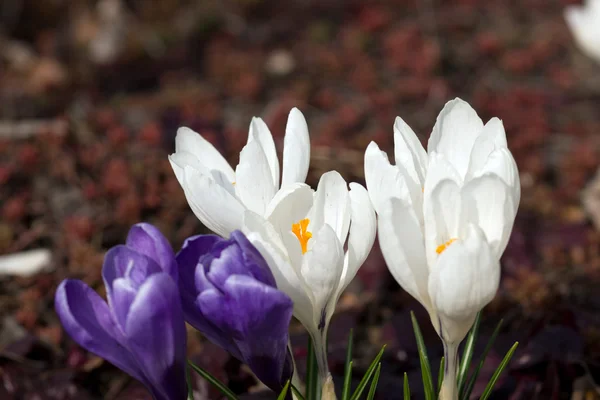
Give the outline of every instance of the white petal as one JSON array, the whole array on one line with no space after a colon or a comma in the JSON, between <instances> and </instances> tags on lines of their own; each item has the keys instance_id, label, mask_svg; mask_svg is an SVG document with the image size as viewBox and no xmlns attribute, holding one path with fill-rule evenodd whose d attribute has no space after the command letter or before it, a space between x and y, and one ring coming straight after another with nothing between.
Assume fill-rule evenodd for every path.
<instances>
[{"instance_id":1,"label":"white petal","mask_svg":"<svg viewBox=\"0 0 600 400\"><path fill-rule=\"evenodd\" d=\"M344 260L344 267L341 279L341 284L338 290L338 297L351 281L368 256L374 243L376 232L376 217L368 193L364 187L357 183L350 183L350 193L351 219L348 238L348 249L346 252Z\"/></svg>"},{"instance_id":2,"label":"white petal","mask_svg":"<svg viewBox=\"0 0 600 400\"><path fill-rule=\"evenodd\" d=\"M456 182L450 179L445 179L438 183L428 195L427 191L424 201L424 218L425 238L427 258L430 266L434 262L437 257L437 248L449 241L463 236L466 225L466 215L464 215L460 188Z\"/></svg>"},{"instance_id":3,"label":"white petal","mask_svg":"<svg viewBox=\"0 0 600 400\"><path fill-rule=\"evenodd\" d=\"M516 208L510 195L510 189L497 175L487 174L472 180L462 189L462 193L465 210L468 213L470 222L480 227L485 234L487 241L494 251L495 255L499 260L508 242L516 213Z\"/></svg>"},{"instance_id":4,"label":"white petal","mask_svg":"<svg viewBox=\"0 0 600 400\"><path fill-rule=\"evenodd\" d=\"M268 162L264 152L258 141L249 141L244 147L240 154L240 161L236 169L236 183L235 187L236 193L245 206L250 210L261 215L265 215L266 208L276 192Z\"/></svg>"},{"instance_id":5,"label":"white petal","mask_svg":"<svg viewBox=\"0 0 600 400\"><path fill-rule=\"evenodd\" d=\"M243 215L245 208L240 202L225 189L218 184L211 178L199 172L191 167L185 166L183 178L184 182L182 185L187 200L192 210L204 225L214 232L224 237L228 237L232 231L241 228Z\"/></svg>"},{"instance_id":6,"label":"white petal","mask_svg":"<svg viewBox=\"0 0 600 400\"><path fill-rule=\"evenodd\" d=\"M600 62L600 48L599 44L600 32L600 25L598 21L600 18L600 2L597 0L588 0L583 7L574 5L568 6L565 10L565 19L578 45L585 54Z\"/></svg>"},{"instance_id":7,"label":"white petal","mask_svg":"<svg viewBox=\"0 0 600 400\"><path fill-rule=\"evenodd\" d=\"M293 108L290 112L288 119L284 141L283 164L283 169L281 186L297 182L305 182L308 171L310 160L310 143L307 124L302 113L297 108Z\"/></svg>"},{"instance_id":8,"label":"white petal","mask_svg":"<svg viewBox=\"0 0 600 400\"><path fill-rule=\"evenodd\" d=\"M319 231L324 223L332 227L338 238L341 243L345 243L350 223L350 202L348 190L346 182L337 171L329 171L321 176L315 194L314 204L309 214L310 222L309 229L313 231Z\"/></svg>"},{"instance_id":9,"label":"white petal","mask_svg":"<svg viewBox=\"0 0 600 400\"><path fill-rule=\"evenodd\" d=\"M456 98L446 104L438 116L428 143L428 154L435 152L443 154L446 158L454 167L460 176L464 177L467 171L471 150L477 137L483 129L483 123L473 108L463 100Z\"/></svg>"},{"instance_id":10,"label":"white petal","mask_svg":"<svg viewBox=\"0 0 600 400\"><path fill-rule=\"evenodd\" d=\"M52 255L49 249L34 249L11 254L4 255L0 256L0 275L12 275L28 277L43 271L47 270L51 263Z\"/></svg>"},{"instance_id":11,"label":"white petal","mask_svg":"<svg viewBox=\"0 0 600 400\"><path fill-rule=\"evenodd\" d=\"M399 198L408 203L412 204L410 193L404 177L398 168L390 164L386 153L381 151L375 142L371 142L366 150L364 160L364 168L366 185L374 208L379 213L382 208L384 203L393 197Z\"/></svg>"},{"instance_id":12,"label":"white petal","mask_svg":"<svg viewBox=\"0 0 600 400\"><path fill-rule=\"evenodd\" d=\"M476 314L480 310L491 301L497 292L500 276L500 265L486 241L483 232L474 225L469 225L465 240L452 243L445 251L441 253L430 273L428 288L434 307L441 322L443 339L453 343L461 341L469 330Z\"/></svg>"},{"instance_id":13,"label":"white petal","mask_svg":"<svg viewBox=\"0 0 600 400\"><path fill-rule=\"evenodd\" d=\"M484 127L482 132L476 139L471 152L468 170L465 179L466 180L470 179L470 177L478 175L480 170L482 169L490 156L495 150L507 147L506 137L502 121L497 118L492 118Z\"/></svg>"},{"instance_id":14,"label":"white petal","mask_svg":"<svg viewBox=\"0 0 600 400\"><path fill-rule=\"evenodd\" d=\"M487 174L494 174L500 177L510 189L510 194L515 206L519 205L521 191L519 174L516 163L510 152L507 148L500 148L491 153L482 169L475 175L475 177Z\"/></svg>"},{"instance_id":15,"label":"white petal","mask_svg":"<svg viewBox=\"0 0 600 400\"><path fill-rule=\"evenodd\" d=\"M425 252L424 239L419 222L410 206L395 197L386 202L378 218L378 237L381 250L389 270L392 275L404 290L424 305L430 311L431 307L427 286L429 274Z\"/></svg>"},{"instance_id":16,"label":"white petal","mask_svg":"<svg viewBox=\"0 0 600 400\"><path fill-rule=\"evenodd\" d=\"M313 307L312 293L300 273L291 264L283 245L274 229L268 222L258 215L249 211L244 214L244 226L242 230L249 240L257 249L266 260L276 280L277 288L285 293L291 298L294 303L294 314L303 324L307 323L312 324L314 312Z\"/></svg>"},{"instance_id":17,"label":"white petal","mask_svg":"<svg viewBox=\"0 0 600 400\"><path fill-rule=\"evenodd\" d=\"M253 118L250 124L248 142L255 140L259 142L267 159L271 173L274 187L278 190L280 183L280 167L275 144L271 133L268 127L261 118Z\"/></svg>"},{"instance_id":18,"label":"white petal","mask_svg":"<svg viewBox=\"0 0 600 400\"><path fill-rule=\"evenodd\" d=\"M307 329L312 329L316 335L315 328L322 330L327 324L335 307L334 303L342 272L344 255L342 245L339 241L337 235L330 226L326 224L316 233L313 238L314 242L312 247L304 256L301 273L304 278L314 297L313 327L306 326Z\"/></svg>"},{"instance_id":19,"label":"white petal","mask_svg":"<svg viewBox=\"0 0 600 400\"><path fill-rule=\"evenodd\" d=\"M394 141L395 163L404 165L410 175L415 181L422 188L424 184L427 169L428 157L426 152L418 138L414 132L402 118L396 117L394 128Z\"/></svg>"},{"instance_id":20,"label":"white petal","mask_svg":"<svg viewBox=\"0 0 600 400\"><path fill-rule=\"evenodd\" d=\"M285 232L291 231L292 224L297 223L306 217L313 204L313 197L314 191L307 185L303 183L295 183L284 187L276 193L268 206L265 214L266 218L272 223L279 234L281 235Z\"/></svg>"},{"instance_id":21,"label":"white petal","mask_svg":"<svg viewBox=\"0 0 600 400\"><path fill-rule=\"evenodd\" d=\"M235 181L235 174L231 166L227 161L212 144L202 137L201 135L186 127L182 127L178 129L175 141L175 145L176 153L183 152L188 152L192 154L209 170L216 169L224 172L230 182Z\"/></svg>"}]
</instances>

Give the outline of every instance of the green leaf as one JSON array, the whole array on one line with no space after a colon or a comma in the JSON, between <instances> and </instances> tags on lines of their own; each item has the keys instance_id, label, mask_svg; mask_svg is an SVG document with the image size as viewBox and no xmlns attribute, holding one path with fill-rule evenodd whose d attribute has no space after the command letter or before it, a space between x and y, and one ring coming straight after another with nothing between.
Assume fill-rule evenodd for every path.
<instances>
[{"instance_id":1,"label":"green leaf","mask_svg":"<svg viewBox=\"0 0 600 400\"><path fill-rule=\"evenodd\" d=\"M205 379L211 384L221 391L222 394L230 400L237 400L237 396L226 386L208 372L192 363L189 359L187 364L197 373Z\"/></svg>"},{"instance_id":2,"label":"green leaf","mask_svg":"<svg viewBox=\"0 0 600 400\"><path fill-rule=\"evenodd\" d=\"M318 390L319 386L318 377L318 368L312 340L309 335L308 350L306 381L306 391L305 396L306 400L318 400Z\"/></svg>"},{"instance_id":3,"label":"green leaf","mask_svg":"<svg viewBox=\"0 0 600 400\"><path fill-rule=\"evenodd\" d=\"M297 389L293 383L292 382L291 387L292 391L298 400L305 400L305 398L303 394L302 394L298 388Z\"/></svg>"},{"instance_id":4,"label":"green leaf","mask_svg":"<svg viewBox=\"0 0 600 400\"><path fill-rule=\"evenodd\" d=\"M367 396L367 400L373 400L376 390L380 374L381 368L381 362L379 362L375 371L375 374L371 382L370 388Z\"/></svg>"},{"instance_id":5,"label":"green leaf","mask_svg":"<svg viewBox=\"0 0 600 400\"><path fill-rule=\"evenodd\" d=\"M439 394L443 380L445 363L445 359L442 355L441 361L440 359L440 364L438 372L437 389L437 396L439 396Z\"/></svg>"},{"instance_id":6,"label":"green leaf","mask_svg":"<svg viewBox=\"0 0 600 400\"><path fill-rule=\"evenodd\" d=\"M471 376L468 384L464 389L464 393L459 393L459 398L463 400L467 400L469 399L479 373L484 364L485 360L495 341L499 333L501 327L503 323L503 320L500 320L488 342L480 359L479 363L477 367Z\"/></svg>"},{"instance_id":7,"label":"green leaf","mask_svg":"<svg viewBox=\"0 0 600 400\"><path fill-rule=\"evenodd\" d=\"M467 378L467 374L472 360L475 344L475 340L477 339L479 328L481 321L481 310L477 315L473 325L466 340L460 365L458 370L457 377L457 387L460 394L466 382Z\"/></svg>"},{"instance_id":8,"label":"green leaf","mask_svg":"<svg viewBox=\"0 0 600 400\"><path fill-rule=\"evenodd\" d=\"M190 368L191 367L187 366L186 371L186 379L188 390L188 400L194 400L192 383L191 379Z\"/></svg>"},{"instance_id":9,"label":"green leaf","mask_svg":"<svg viewBox=\"0 0 600 400\"><path fill-rule=\"evenodd\" d=\"M485 389L479 400L487 400L491 393L500 375L506 367L510 361L519 343L515 341L515 343L509 350L492 376Z\"/></svg>"},{"instance_id":10,"label":"green leaf","mask_svg":"<svg viewBox=\"0 0 600 400\"><path fill-rule=\"evenodd\" d=\"M426 400L435 400L435 393L432 380L431 369L423 339L418 323L414 314L411 310L411 318L414 332L416 338L419 355L422 376L425 395Z\"/></svg>"},{"instance_id":11,"label":"green leaf","mask_svg":"<svg viewBox=\"0 0 600 400\"><path fill-rule=\"evenodd\" d=\"M403 388L404 396L404 400L410 400L411 398L411 394L408 379L406 371L404 374L404 381Z\"/></svg>"},{"instance_id":12,"label":"green leaf","mask_svg":"<svg viewBox=\"0 0 600 400\"><path fill-rule=\"evenodd\" d=\"M353 330L351 329L350 331L347 348L346 358L344 379L342 395L341 400L348 400L350 395L351 377L353 361L352 363L353 338Z\"/></svg>"},{"instance_id":13,"label":"green leaf","mask_svg":"<svg viewBox=\"0 0 600 400\"><path fill-rule=\"evenodd\" d=\"M290 380L288 380L285 385L281 392L277 398L277 400L283 400L285 399L290 386Z\"/></svg>"},{"instance_id":14,"label":"green leaf","mask_svg":"<svg viewBox=\"0 0 600 400\"><path fill-rule=\"evenodd\" d=\"M373 373L377 365L380 361L383 354L386 346L384 345L366 371L365 374L359 383L356 389L351 398L351 400L356 400L360 397Z\"/></svg>"}]
</instances>

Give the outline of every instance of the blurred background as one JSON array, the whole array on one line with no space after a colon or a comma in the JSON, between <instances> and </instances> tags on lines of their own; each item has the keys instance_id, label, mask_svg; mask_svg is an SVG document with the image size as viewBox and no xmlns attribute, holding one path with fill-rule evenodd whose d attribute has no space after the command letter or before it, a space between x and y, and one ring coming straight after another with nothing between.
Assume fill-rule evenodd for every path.
<instances>
[{"instance_id":1,"label":"blurred background","mask_svg":"<svg viewBox=\"0 0 600 400\"><path fill-rule=\"evenodd\" d=\"M514 360L497 385L493 399L600 399L600 269L600 175L596 176L600 146L600 65L578 51L563 15L566 6L578 0L323 0L0 0L0 255L18 255L0 269L0 399L148 399L143 387L104 361L78 347L64 334L52 307L55 288L64 277L78 277L103 293L100 272L105 249L122 242L130 225L143 220L157 225L177 248L187 236L206 231L191 212L167 160L178 126L189 126L211 141L235 166L253 115L265 119L281 152L287 114L295 105L305 114L311 135L312 157L308 181L313 187L322 172L337 168L348 181L363 182L363 153L372 139L392 154L394 117L402 116L425 144L442 105L457 96L471 103L485 122L495 115L504 121L509 145L521 173L522 198L511 240L504 256L501 288L495 300L485 309L477 355L501 317L505 322L474 393L481 393L487 379L513 341L521 342ZM330 333L330 367L340 383L348 329L354 327L357 378L383 344L387 344L377 398L400 399L403 373L408 371L414 398L421 398L420 372L409 311L418 313L434 367L443 351L422 307L399 288L387 271L377 246L340 302ZM262 398L250 373L225 353L190 331L189 353L192 359L248 398ZM306 355L306 333L294 327L292 337L300 371ZM216 399L219 395L200 379L196 381L197 399Z\"/></svg>"}]
</instances>

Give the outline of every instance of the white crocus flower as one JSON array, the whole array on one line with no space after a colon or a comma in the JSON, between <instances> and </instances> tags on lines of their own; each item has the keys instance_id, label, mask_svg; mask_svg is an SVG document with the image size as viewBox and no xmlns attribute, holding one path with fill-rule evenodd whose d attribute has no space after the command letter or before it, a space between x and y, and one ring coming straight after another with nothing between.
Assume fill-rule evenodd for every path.
<instances>
[{"instance_id":1,"label":"white crocus flower","mask_svg":"<svg viewBox=\"0 0 600 400\"><path fill-rule=\"evenodd\" d=\"M362 185L355 183L348 185L338 172L332 170L321 177L316 192L307 185L299 183L282 188L263 217L251 211L245 213L243 231L266 259L274 275L278 288L291 297L294 303L294 314L310 333L315 346L321 379L325 381L329 377L325 344L328 326L339 296L353 278L371 250L376 232L376 218L367 191Z\"/></svg>"},{"instance_id":2,"label":"white crocus flower","mask_svg":"<svg viewBox=\"0 0 600 400\"><path fill-rule=\"evenodd\" d=\"M566 21L572 33L577 44L584 53L598 62L600 62L600 0L586 0L583 6L577 5L571 5L566 8L564 13Z\"/></svg>"},{"instance_id":3,"label":"white crocus flower","mask_svg":"<svg viewBox=\"0 0 600 400\"><path fill-rule=\"evenodd\" d=\"M200 135L188 128L182 127L177 132L175 153L169 156L170 163L183 190L191 209L204 225L221 236L228 237L232 231L242 228L243 216L247 209L263 217L280 188L280 168L276 148L271 133L262 119L253 117L250 125L248 141L240 154L240 159L235 171L215 147ZM293 108L289 114L284 141L281 187L299 182L305 182L310 160L310 145L307 125L303 115L297 108Z\"/></svg>"},{"instance_id":4,"label":"white crocus flower","mask_svg":"<svg viewBox=\"0 0 600 400\"><path fill-rule=\"evenodd\" d=\"M456 378L457 348L473 324L476 315L494 296L499 285L500 269L499 260L508 242L520 198L520 185L516 164L507 146L503 124L498 118L492 118L485 126L471 106L458 98L447 103L438 117L425 151L414 132L401 118L397 118L394 126L395 158L396 165L391 165L387 157L373 141L365 152L365 177L371 200L378 215L378 236L383 255L393 276L406 291L422 303L429 313L433 324L445 346L447 368L440 399L456 400Z\"/></svg>"}]
</instances>

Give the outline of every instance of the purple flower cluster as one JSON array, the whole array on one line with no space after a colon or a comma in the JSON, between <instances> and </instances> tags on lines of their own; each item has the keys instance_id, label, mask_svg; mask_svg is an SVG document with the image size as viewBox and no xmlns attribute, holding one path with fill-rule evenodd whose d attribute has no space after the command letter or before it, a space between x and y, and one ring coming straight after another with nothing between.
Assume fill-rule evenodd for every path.
<instances>
[{"instance_id":1,"label":"purple flower cluster","mask_svg":"<svg viewBox=\"0 0 600 400\"><path fill-rule=\"evenodd\" d=\"M81 346L102 357L144 384L156 400L172 400L185 399L187 395L185 376L186 354L185 320L204 334L208 339L222 347L251 368L259 379L273 390L279 391L293 373L292 360L287 348L289 323L292 315L293 304L289 297L276 288L275 281L264 259L240 232L232 232L230 240L214 235L200 235L187 239L177 256L164 236L153 225L142 223L132 226L125 244L113 247L106 255L102 271L108 302L104 301L95 291L81 281L68 279L62 282L56 292L56 311L66 331Z\"/></svg>"}]
</instances>

